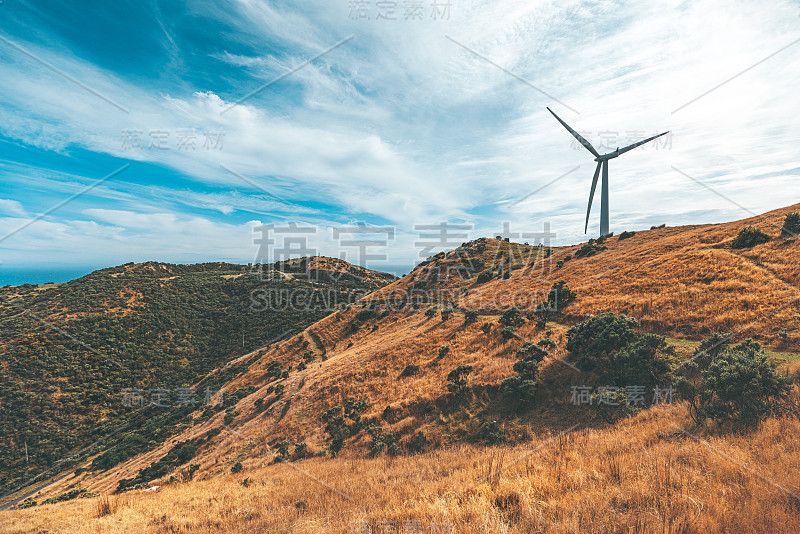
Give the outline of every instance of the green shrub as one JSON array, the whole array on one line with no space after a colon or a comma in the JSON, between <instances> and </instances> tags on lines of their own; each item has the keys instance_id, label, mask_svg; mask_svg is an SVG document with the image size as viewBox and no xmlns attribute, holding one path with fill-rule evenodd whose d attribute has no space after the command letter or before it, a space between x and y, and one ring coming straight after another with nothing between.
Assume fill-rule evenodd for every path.
<instances>
[{"instance_id":1,"label":"green shrub","mask_svg":"<svg viewBox=\"0 0 800 534\"><path fill-rule=\"evenodd\" d=\"M670 362L675 359L674 347L667 344L664 337L653 334L645 334L639 336L629 344L621 349L613 358L613 383L619 386L635 385L648 387L661 386L671 383L671 378L669 374L671 369Z\"/></svg>"},{"instance_id":2,"label":"green shrub","mask_svg":"<svg viewBox=\"0 0 800 534\"><path fill-rule=\"evenodd\" d=\"M700 381L696 384L686 381L681 382L681 389L690 401L690 413L697 422L709 418L719 422L728 421L749 425L754 424L776 410L780 401L785 398L791 388L789 377L777 374L776 363L768 356L759 343L749 339L737 345L728 347L714 357L702 371Z\"/></svg>"},{"instance_id":3,"label":"green shrub","mask_svg":"<svg viewBox=\"0 0 800 534\"><path fill-rule=\"evenodd\" d=\"M450 350L450 349L449 345L441 345L438 351L438 355L440 358L446 355Z\"/></svg>"},{"instance_id":4,"label":"green shrub","mask_svg":"<svg viewBox=\"0 0 800 534\"><path fill-rule=\"evenodd\" d=\"M239 413L240 412L236 411L233 407L226 409L226 413L223 419L224 424L228 426L232 424L235 418Z\"/></svg>"},{"instance_id":5,"label":"green shrub","mask_svg":"<svg viewBox=\"0 0 800 534\"><path fill-rule=\"evenodd\" d=\"M523 325L525 322L525 320L520 309L516 307L512 307L504 312L499 321L501 325L508 326L517 327Z\"/></svg>"},{"instance_id":6,"label":"green shrub","mask_svg":"<svg viewBox=\"0 0 800 534\"><path fill-rule=\"evenodd\" d=\"M548 337L545 337L537 343L538 346L547 349L552 349L556 348L556 344L553 340Z\"/></svg>"},{"instance_id":7,"label":"green shrub","mask_svg":"<svg viewBox=\"0 0 800 534\"><path fill-rule=\"evenodd\" d=\"M306 363L303 361L302 361L298 364L297 369L298 371L302 371L306 369L307 367Z\"/></svg>"},{"instance_id":8,"label":"green shrub","mask_svg":"<svg viewBox=\"0 0 800 534\"><path fill-rule=\"evenodd\" d=\"M436 314L437 310L437 308L435 307L429 307L425 312L425 316L430 318L434 316Z\"/></svg>"},{"instance_id":9,"label":"green shrub","mask_svg":"<svg viewBox=\"0 0 800 534\"><path fill-rule=\"evenodd\" d=\"M449 308L448 308L441 310L441 317L442 321L447 321L452 315L453 314L453 310Z\"/></svg>"},{"instance_id":10,"label":"green shrub","mask_svg":"<svg viewBox=\"0 0 800 534\"><path fill-rule=\"evenodd\" d=\"M37 501L28 498L23 501L19 503L14 508L19 510L35 506L37 505Z\"/></svg>"},{"instance_id":11,"label":"green shrub","mask_svg":"<svg viewBox=\"0 0 800 534\"><path fill-rule=\"evenodd\" d=\"M402 378L411 376L415 375L419 372L420 366L413 364L408 364L403 370L399 376Z\"/></svg>"},{"instance_id":12,"label":"green shrub","mask_svg":"<svg viewBox=\"0 0 800 534\"><path fill-rule=\"evenodd\" d=\"M308 450L306 442L298 442L300 443L295 443L294 448L293 458L296 460L305 459L308 455Z\"/></svg>"},{"instance_id":13,"label":"green shrub","mask_svg":"<svg viewBox=\"0 0 800 534\"><path fill-rule=\"evenodd\" d=\"M601 383L619 387L626 387L630 385L650 387L657 386L666 387L672 384L671 366L676 360L674 347L667 344L664 337L653 334L637 334L633 328L638 325L636 320L608 313L588 319L569 329L567 334L568 340L566 347L570 353L570 357L581 370L594 373Z\"/></svg>"},{"instance_id":14,"label":"green shrub","mask_svg":"<svg viewBox=\"0 0 800 534\"><path fill-rule=\"evenodd\" d=\"M491 422L485 422L482 424L478 434L478 439L486 444L491 445L502 443L506 441L506 437L502 428L496 420Z\"/></svg>"},{"instance_id":15,"label":"green shrub","mask_svg":"<svg viewBox=\"0 0 800 534\"><path fill-rule=\"evenodd\" d=\"M481 329L484 334L488 334L491 330L491 323L487 322L488 323L484 323L481 325Z\"/></svg>"},{"instance_id":16,"label":"green shrub","mask_svg":"<svg viewBox=\"0 0 800 534\"><path fill-rule=\"evenodd\" d=\"M231 469L231 473L235 474L240 472L244 469L240 461L237 461L232 467Z\"/></svg>"},{"instance_id":17,"label":"green shrub","mask_svg":"<svg viewBox=\"0 0 800 534\"><path fill-rule=\"evenodd\" d=\"M366 321L376 316L378 312L372 308L364 308L356 314L356 319L359 321Z\"/></svg>"},{"instance_id":18,"label":"green shrub","mask_svg":"<svg viewBox=\"0 0 800 534\"><path fill-rule=\"evenodd\" d=\"M478 316L478 311L476 310L467 310L464 315L465 319L465 323L471 323L477 320Z\"/></svg>"},{"instance_id":19,"label":"green shrub","mask_svg":"<svg viewBox=\"0 0 800 534\"><path fill-rule=\"evenodd\" d=\"M451 382L446 386L451 393L458 394L462 393L466 390L467 382L466 377L473 371L473 367L470 365L460 365L454 369L451 370L447 377L448 382Z\"/></svg>"},{"instance_id":20,"label":"green shrub","mask_svg":"<svg viewBox=\"0 0 800 534\"><path fill-rule=\"evenodd\" d=\"M605 250L608 247L599 244L598 240L590 239L586 244L582 245L580 249L575 252L575 257L580 258L589 257L594 255Z\"/></svg>"},{"instance_id":21,"label":"green shrub","mask_svg":"<svg viewBox=\"0 0 800 534\"><path fill-rule=\"evenodd\" d=\"M84 488L75 488L57 496L46 499L41 504L49 504L62 502L84 496L88 491L88 490Z\"/></svg>"},{"instance_id":22,"label":"green shrub","mask_svg":"<svg viewBox=\"0 0 800 534\"><path fill-rule=\"evenodd\" d=\"M631 342L637 337L634 327L639 325L636 320L620 315L605 313L600 315L587 319L569 329L567 333L568 340L566 346L574 363L583 371L593 371L599 374L608 373L611 369L611 361L616 353Z\"/></svg>"},{"instance_id":23,"label":"green shrub","mask_svg":"<svg viewBox=\"0 0 800 534\"><path fill-rule=\"evenodd\" d=\"M502 328L501 335L505 341L513 338L516 334L516 329L513 327L508 327Z\"/></svg>"},{"instance_id":24,"label":"green shrub","mask_svg":"<svg viewBox=\"0 0 800 534\"><path fill-rule=\"evenodd\" d=\"M771 237L762 231L751 226L749 226L742 229L732 241L729 248L736 249L751 248L757 245L768 242Z\"/></svg>"},{"instance_id":25,"label":"green shrub","mask_svg":"<svg viewBox=\"0 0 800 534\"><path fill-rule=\"evenodd\" d=\"M561 280L554 284L548 294L548 308L557 311L562 309L575 300L577 296L576 292L572 291L566 284L565 280Z\"/></svg>"},{"instance_id":26,"label":"green shrub","mask_svg":"<svg viewBox=\"0 0 800 534\"><path fill-rule=\"evenodd\" d=\"M800 232L800 213L796 212L791 212L786 215L785 219L783 224L781 234L789 237L796 237Z\"/></svg>"},{"instance_id":27,"label":"green shrub","mask_svg":"<svg viewBox=\"0 0 800 534\"><path fill-rule=\"evenodd\" d=\"M285 439L277 443L275 447L278 454L279 455L284 458L287 458L289 454L289 448L291 444L288 440Z\"/></svg>"},{"instance_id":28,"label":"green shrub","mask_svg":"<svg viewBox=\"0 0 800 534\"><path fill-rule=\"evenodd\" d=\"M477 278L477 283L481 284L490 281L492 278L492 274L490 270L487 270L480 273L479 274Z\"/></svg>"},{"instance_id":29,"label":"green shrub","mask_svg":"<svg viewBox=\"0 0 800 534\"><path fill-rule=\"evenodd\" d=\"M547 351L538 344L532 341L528 340L523 343L523 344L517 352L517 358L523 358L535 356L540 362L547 355Z\"/></svg>"},{"instance_id":30,"label":"green shrub","mask_svg":"<svg viewBox=\"0 0 800 534\"><path fill-rule=\"evenodd\" d=\"M701 371L707 368L711 361L724 351L731 345L733 334L722 332L712 334L710 337L703 340L698 347L696 347L690 359L684 365L687 371Z\"/></svg>"},{"instance_id":31,"label":"green shrub","mask_svg":"<svg viewBox=\"0 0 800 534\"><path fill-rule=\"evenodd\" d=\"M280 362L274 361L268 365L266 372L268 376L276 378L280 377L283 371Z\"/></svg>"},{"instance_id":32,"label":"green shrub","mask_svg":"<svg viewBox=\"0 0 800 534\"><path fill-rule=\"evenodd\" d=\"M521 375L515 375L504 380L500 386L500 392L502 396L518 404L524 405L529 403L534 399L538 384L538 381L526 378Z\"/></svg>"},{"instance_id":33,"label":"green shrub","mask_svg":"<svg viewBox=\"0 0 800 534\"><path fill-rule=\"evenodd\" d=\"M621 241L627 239L634 236L636 232L634 231L624 231L619 235L618 240Z\"/></svg>"}]
</instances>

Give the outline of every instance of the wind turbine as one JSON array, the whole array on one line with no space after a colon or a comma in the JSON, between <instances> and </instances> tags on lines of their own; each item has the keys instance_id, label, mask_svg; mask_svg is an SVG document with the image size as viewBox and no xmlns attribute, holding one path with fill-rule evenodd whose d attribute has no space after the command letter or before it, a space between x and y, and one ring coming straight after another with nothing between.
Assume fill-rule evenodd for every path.
<instances>
[{"instance_id":1,"label":"wind turbine","mask_svg":"<svg viewBox=\"0 0 800 534\"><path fill-rule=\"evenodd\" d=\"M618 146L615 151L602 155L599 154L591 144L568 125L551 110L547 107L549 112L589 151L594 155L597 165L592 182L586 217L585 234L588 229L588 222L594 194L596 189L599 174L602 166L602 186L601 203L600 236L609 234L609 200L608 177L608 160L615 158L622 154L668 133L668 131L635 143L620 149Z\"/></svg>"}]
</instances>

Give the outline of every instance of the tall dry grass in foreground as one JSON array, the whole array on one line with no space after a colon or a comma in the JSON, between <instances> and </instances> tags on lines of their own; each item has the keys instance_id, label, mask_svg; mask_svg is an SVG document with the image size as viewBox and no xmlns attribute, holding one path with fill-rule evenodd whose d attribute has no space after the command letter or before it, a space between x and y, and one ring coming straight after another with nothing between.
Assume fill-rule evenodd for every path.
<instances>
[{"instance_id":1,"label":"tall dry grass in foreground","mask_svg":"<svg viewBox=\"0 0 800 534\"><path fill-rule=\"evenodd\" d=\"M300 533L407 532L497 533L585 533L602 532L647 533L800 533L800 423L794 419L770 419L752 433L689 437L681 428L691 431L683 406L661 406L604 430L579 429L560 436L543 436L523 445L510 447L457 446L420 455L395 458L317 458L289 465L279 464L213 479L162 487L158 492L133 492L110 497L107 505L86 499L0 514L2 532L296 532ZM240 483L247 477L253 481L246 487Z\"/></svg>"}]
</instances>

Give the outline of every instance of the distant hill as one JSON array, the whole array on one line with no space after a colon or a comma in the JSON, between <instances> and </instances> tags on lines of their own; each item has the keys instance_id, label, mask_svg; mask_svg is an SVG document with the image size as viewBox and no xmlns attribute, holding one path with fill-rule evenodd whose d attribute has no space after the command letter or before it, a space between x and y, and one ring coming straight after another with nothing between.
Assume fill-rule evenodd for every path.
<instances>
[{"instance_id":1,"label":"distant hill","mask_svg":"<svg viewBox=\"0 0 800 534\"><path fill-rule=\"evenodd\" d=\"M225 263L182 265L147 262L98 270L76 280L58 284L7 286L0 289L0 463L0 494L4 494L86 446L128 424L119 435L128 442L128 454L140 453L168 438L185 420L192 407L172 410L149 406L151 389L168 390L166 403L175 404L177 388L194 385L212 370L305 328L330 313L329 307L352 301L397 278L392 275L373 271L336 259L316 256L264 267L260 273L245 266ZM134 414L120 402L125 389L142 389L145 407ZM224 375L206 379L204 385L217 387ZM303 304L313 294L325 295L313 305ZM105 457L108 467L121 458ZM291 301L299 295L301 302Z\"/></svg>"}]
</instances>

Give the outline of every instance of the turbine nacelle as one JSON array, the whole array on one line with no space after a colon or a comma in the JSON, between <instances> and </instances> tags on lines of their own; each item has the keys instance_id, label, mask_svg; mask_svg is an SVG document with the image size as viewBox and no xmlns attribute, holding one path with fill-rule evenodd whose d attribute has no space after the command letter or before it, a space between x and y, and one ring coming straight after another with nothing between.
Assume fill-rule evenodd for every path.
<instances>
[{"instance_id":1,"label":"turbine nacelle","mask_svg":"<svg viewBox=\"0 0 800 534\"><path fill-rule=\"evenodd\" d=\"M562 120L548 107L549 112L590 152L594 155L597 166L593 177L586 217L585 234L588 230L588 222L593 199L601 170L602 169L601 217L600 224L600 236L609 234L609 212L608 189L608 160L616 158L622 154L668 133L668 131L638 142L632 144L622 148L617 147L615 151L601 155L596 150L591 144Z\"/></svg>"},{"instance_id":2,"label":"turbine nacelle","mask_svg":"<svg viewBox=\"0 0 800 534\"><path fill-rule=\"evenodd\" d=\"M617 147L617 149L613 152L609 152L611 153L604 154L595 158L594 161L599 162L605 161L616 158L620 155L619 147Z\"/></svg>"}]
</instances>

